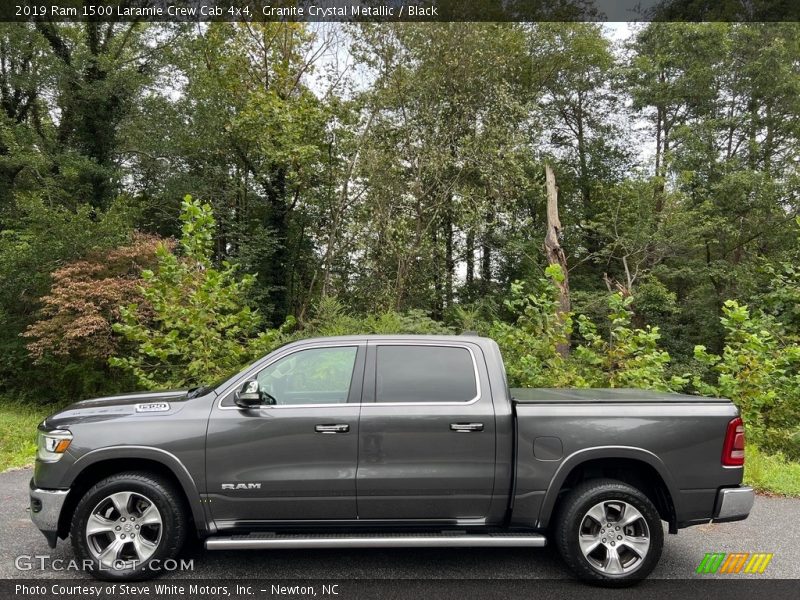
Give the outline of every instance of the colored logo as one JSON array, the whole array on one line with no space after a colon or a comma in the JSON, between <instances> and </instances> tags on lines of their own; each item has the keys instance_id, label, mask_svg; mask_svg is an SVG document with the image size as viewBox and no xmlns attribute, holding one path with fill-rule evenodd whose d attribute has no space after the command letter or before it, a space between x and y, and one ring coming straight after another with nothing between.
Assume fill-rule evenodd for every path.
<instances>
[{"instance_id":1,"label":"colored logo","mask_svg":"<svg viewBox=\"0 0 800 600\"><path fill-rule=\"evenodd\" d=\"M696 570L697 573L704 574L711 574L715 573L722 574L728 573L736 574L741 573L758 574L762 574L765 570L773 557L773 553L706 553Z\"/></svg>"}]
</instances>

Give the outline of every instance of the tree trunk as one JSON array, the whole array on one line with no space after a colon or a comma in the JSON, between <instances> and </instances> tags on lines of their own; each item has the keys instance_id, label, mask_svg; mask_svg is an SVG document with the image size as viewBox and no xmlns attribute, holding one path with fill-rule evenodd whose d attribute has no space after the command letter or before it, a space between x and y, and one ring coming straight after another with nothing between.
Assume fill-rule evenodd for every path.
<instances>
[{"instance_id":1,"label":"tree trunk","mask_svg":"<svg viewBox=\"0 0 800 600\"><path fill-rule=\"evenodd\" d=\"M273 254L263 266L263 283L270 290L269 298L273 306L271 317L273 324L278 325L284 321L288 313L289 308L287 304L289 295L287 289L289 265L289 211L285 201L286 187L285 169L280 166L273 174L274 181L267 187L267 195L269 210L266 220L266 229L275 241L275 248Z\"/></svg>"},{"instance_id":2,"label":"tree trunk","mask_svg":"<svg viewBox=\"0 0 800 600\"><path fill-rule=\"evenodd\" d=\"M485 224L481 242L480 287L480 291L482 295L488 294L491 281L491 266L492 262L491 255L492 251L491 242L491 230L493 219L492 211L488 211L485 216Z\"/></svg>"},{"instance_id":3,"label":"tree trunk","mask_svg":"<svg viewBox=\"0 0 800 600\"><path fill-rule=\"evenodd\" d=\"M466 272L465 283L471 299L472 296L472 288L474 280L474 264L475 240L474 225L470 225L466 235L465 262L466 260Z\"/></svg>"},{"instance_id":4,"label":"tree trunk","mask_svg":"<svg viewBox=\"0 0 800 600\"><path fill-rule=\"evenodd\" d=\"M547 231L544 242L544 247L549 265L555 264L559 265L563 274L563 280L557 283L559 294L559 314L562 319L571 311L569 285L566 256L560 244L560 238L563 234L558 212L558 193L554 173L551 166L547 162L545 166L547 197ZM562 356L566 356L569 351L569 341L559 345L557 349Z\"/></svg>"},{"instance_id":5,"label":"tree trunk","mask_svg":"<svg viewBox=\"0 0 800 600\"><path fill-rule=\"evenodd\" d=\"M445 267L446 271L445 276L445 309L451 309L453 304L454 286L455 260L454 256L453 239L454 234L453 228L452 197L451 195L445 217L445 225L444 229L445 241Z\"/></svg>"}]
</instances>

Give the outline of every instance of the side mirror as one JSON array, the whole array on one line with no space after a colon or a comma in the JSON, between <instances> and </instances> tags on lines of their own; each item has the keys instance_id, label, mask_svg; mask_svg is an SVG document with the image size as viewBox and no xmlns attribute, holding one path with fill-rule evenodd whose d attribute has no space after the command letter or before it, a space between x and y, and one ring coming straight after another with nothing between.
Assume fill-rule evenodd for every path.
<instances>
[{"instance_id":1,"label":"side mirror","mask_svg":"<svg viewBox=\"0 0 800 600\"><path fill-rule=\"evenodd\" d=\"M242 408L251 408L263 404L263 398L258 381L254 380L251 380L244 383L241 389L235 392L234 397L235 403Z\"/></svg>"}]
</instances>

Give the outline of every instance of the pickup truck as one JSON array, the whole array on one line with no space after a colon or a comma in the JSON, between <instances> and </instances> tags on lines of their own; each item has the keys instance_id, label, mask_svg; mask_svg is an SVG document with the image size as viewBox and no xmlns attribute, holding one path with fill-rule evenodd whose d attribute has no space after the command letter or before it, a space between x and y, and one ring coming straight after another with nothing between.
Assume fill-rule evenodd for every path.
<instances>
[{"instance_id":1,"label":"pickup truck","mask_svg":"<svg viewBox=\"0 0 800 600\"><path fill-rule=\"evenodd\" d=\"M746 519L754 500L753 490L742 486L745 430L737 409L729 400L631 389L509 389L499 346L489 338L466 336L357 336L310 339L285 345L224 381L189 390L112 396L79 402L47 418L39 427L38 455L30 488L30 515L51 546L69 536L76 555L95 577L117 580L145 579L178 555L187 536L196 535L208 550L357 547L542 547L550 540L577 577L605 586L623 586L647 577L661 556L664 535L692 525Z\"/></svg>"}]
</instances>

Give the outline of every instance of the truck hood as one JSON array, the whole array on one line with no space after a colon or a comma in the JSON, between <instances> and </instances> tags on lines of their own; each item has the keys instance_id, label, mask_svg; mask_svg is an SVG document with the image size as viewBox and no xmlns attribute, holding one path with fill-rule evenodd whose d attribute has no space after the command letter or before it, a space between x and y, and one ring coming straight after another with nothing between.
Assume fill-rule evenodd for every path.
<instances>
[{"instance_id":1,"label":"truck hood","mask_svg":"<svg viewBox=\"0 0 800 600\"><path fill-rule=\"evenodd\" d=\"M101 397L82 401L69 405L64 409L47 417L42 425L49 430L66 427L79 423L108 420L135 414L158 416L167 416L179 411L188 399L187 390L174 390L157 392L141 392ZM168 410L160 410L156 412L143 412L137 411L137 405L159 402L168 403Z\"/></svg>"}]
</instances>

